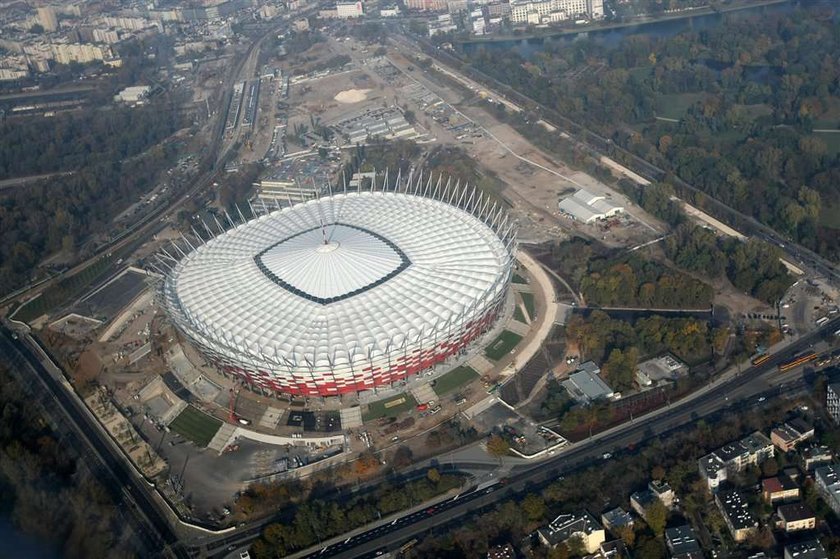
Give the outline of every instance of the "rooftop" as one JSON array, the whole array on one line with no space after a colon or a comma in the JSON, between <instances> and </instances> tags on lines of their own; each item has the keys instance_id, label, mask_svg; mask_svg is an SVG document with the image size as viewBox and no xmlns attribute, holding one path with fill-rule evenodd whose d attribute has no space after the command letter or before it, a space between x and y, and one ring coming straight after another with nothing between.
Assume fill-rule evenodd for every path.
<instances>
[{"instance_id":1,"label":"rooftop","mask_svg":"<svg viewBox=\"0 0 840 559\"><path fill-rule=\"evenodd\" d=\"M828 559L828 555L818 539L812 539L785 546L785 558L796 559Z\"/></svg>"},{"instance_id":2,"label":"rooftop","mask_svg":"<svg viewBox=\"0 0 840 559\"><path fill-rule=\"evenodd\" d=\"M804 503L799 502L780 505L777 509L777 513L782 520L786 522L793 522L815 518L813 511Z\"/></svg>"},{"instance_id":3,"label":"rooftop","mask_svg":"<svg viewBox=\"0 0 840 559\"><path fill-rule=\"evenodd\" d=\"M762 488L765 492L774 493L798 489L798 485L786 475L780 475L780 476L769 478L762 480Z\"/></svg>"},{"instance_id":4,"label":"rooftop","mask_svg":"<svg viewBox=\"0 0 840 559\"><path fill-rule=\"evenodd\" d=\"M718 494L716 498L724 515L734 530L741 530L757 526L757 521L750 511L747 501L744 498L738 491L733 490Z\"/></svg>"},{"instance_id":5,"label":"rooftop","mask_svg":"<svg viewBox=\"0 0 840 559\"><path fill-rule=\"evenodd\" d=\"M576 534L580 533L588 535L596 531L603 529L599 523L587 512L583 512L567 514L561 514L545 527L539 530L545 539L553 545L567 540Z\"/></svg>"},{"instance_id":6,"label":"rooftop","mask_svg":"<svg viewBox=\"0 0 840 559\"><path fill-rule=\"evenodd\" d=\"M666 543L673 556L680 556L685 557L688 555L702 557L701 548L697 540L696 535L693 529L689 524L666 529L665 534Z\"/></svg>"},{"instance_id":7,"label":"rooftop","mask_svg":"<svg viewBox=\"0 0 840 559\"><path fill-rule=\"evenodd\" d=\"M618 507L602 514L602 521L612 529L616 529L625 526L632 525L633 521L633 518L631 514L620 507Z\"/></svg>"},{"instance_id":8,"label":"rooftop","mask_svg":"<svg viewBox=\"0 0 840 559\"><path fill-rule=\"evenodd\" d=\"M597 373L592 372L592 369L580 370L570 375L568 379L562 383L572 395L574 397L579 400L592 401L604 398L609 398L613 396L614 392L600 377Z\"/></svg>"}]
</instances>

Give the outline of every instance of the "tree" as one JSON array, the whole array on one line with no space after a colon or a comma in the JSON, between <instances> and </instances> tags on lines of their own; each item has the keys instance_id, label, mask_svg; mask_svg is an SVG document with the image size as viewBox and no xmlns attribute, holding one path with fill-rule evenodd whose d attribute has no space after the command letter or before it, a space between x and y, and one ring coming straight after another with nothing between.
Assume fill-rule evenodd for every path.
<instances>
[{"instance_id":1,"label":"tree","mask_svg":"<svg viewBox=\"0 0 840 559\"><path fill-rule=\"evenodd\" d=\"M510 444L503 438L497 435L492 435L487 442L486 447L489 454L496 457L500 460L510 452Z\"/></svg>"},{"instance_id":2,"label":"tree","mask_svg":"<svg viewBox=\"0 0 840 559\"><path fill-rule=\"evenodd\" d=\"M617 534L622 541L626 547L631 548L634 546L636 539L636 535L635 531L632 526L627 525L621 527L617 530Z\"/></svg>"},{"instance_id":3,"label":"tree","mask_svg":"<svg viewBox=\"0 0 840 559\"><path fill-rule=\"evenodd\" d=\"M404 468L412 464L413 453L409 447L401 444L396 450L392 458L392 465L397 469Z\"/></svg>"},{"instance_id":4,"label":"tree","mask_svg":"<svg viewBox=\"0 0 840 559\"><path fill-rule=\"evenodd\" d=\"M441 476L439 472L436 468L430 468L427 472L427 479L434 484L440 483Z\"/></svg>"},{"instance_id":5,"label":"tree","mask_svg":"<svg viewBox=\"0 0 840 559\"><path fill-rule=\"evenodd\" d=\"M655 535L660 536L665 533L664 532L667 520L668 511L664 505L659 499L655 499L645 510L645 520Z\"/></svg>"},{"instance_id":6,"label":"tree","mask_svg":"<svg viewBox=\"0 0 840 559\"><path fill-rule=\"evenodd\" d=\"M772 477L777 475L779 471L778 463L775 458L769 458L762 463L761 467L763 476L768 477Z\"/></svg>"},{"instance_id":7,"label":"tree","mask_svg":"<svg viewBox=\"0 0 840 559\"><path fill-rule=\"evenodd\" d=\"M573 557L580 557L584 555L587 551L582 537L579 535L574 535L565 542L567 546L569 551L569 555Z\"/></svg>"},{"instance_id":8,"label":"tree","mask_svg":"<svg viewBox=\"0 0 840 559\"><path fill-rule=\"evenodd\" d=\"M651 471L651 475L652 479L659 481L663 480L665 478L666 472L663 466L658 464L653 467Z\"/></svg>"},{"instance_id":9,"label":"tree","mask_svg":"<svg viewBox=\"0 0 840 559\"><path fill-rule=\"evenodd\" d=\"M529 520L534 522L542 520L546 511L546 504L542 497L533 493L529 493L523 500L521 504L522 509L526 514Z\"/></svg>"}]
</instances>

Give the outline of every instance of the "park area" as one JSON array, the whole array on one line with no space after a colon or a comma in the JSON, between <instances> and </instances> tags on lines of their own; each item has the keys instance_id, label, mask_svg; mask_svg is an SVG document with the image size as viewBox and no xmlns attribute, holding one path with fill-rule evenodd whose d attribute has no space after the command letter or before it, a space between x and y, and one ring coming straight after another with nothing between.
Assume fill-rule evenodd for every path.
<instances>
[{"instance_id":1,"label":"park area","mask_svg":"<svg viewBox=\"0 0 840 559\"><path fill-rule=\"evenodd\" d=\"M377 401L369 404L367 412L362 416L365 422L386 417L395 417L402 413L411 409L417 405L416 401L409 393L403 393L393 398Z\"/></svg>"},{"instance_id":2,"label":"park area","mask_svg":"<svg viewBox=\"0 0 840 559\"><path fill-rule=\"evenodd\" d=\"M470 382L479 376L477 372L471 368L466 366L460 366L443 375L434 382L433 390L438 396L442 396Z\"/></svg>"},{"instance_id":3,"label":"park area","mask_svg":"<svg viewBox=\"0 0 840 559\"><path fill-rule=\"evenodd\" d=\"M485 353L486 357L494 361L498 361L511 352L522 339L522 336L510 331L505 330L486 348Z\"/></svg>"},{"instance_id":4,"label":"park area","mask_svg":"<svg viewBox=\"0 0 840 559\"><path fill-rule=\"evenodd\" d=\"M222 424L221 421L204 413L192 406L188 406L169 424L169 428L176 433L193 442L198 446L202 447L206 447L217 433Z\"/></svg>"}]
</instances>

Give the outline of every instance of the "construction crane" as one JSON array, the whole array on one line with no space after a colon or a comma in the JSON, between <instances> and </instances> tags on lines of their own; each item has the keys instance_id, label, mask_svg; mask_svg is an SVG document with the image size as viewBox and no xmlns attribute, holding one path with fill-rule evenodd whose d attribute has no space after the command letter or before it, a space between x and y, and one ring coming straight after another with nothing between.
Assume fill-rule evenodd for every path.
<instances>
[{"instance_id":1,"label":"construction crane","mask_svg":"<svg viewBox=\"0 0 840 559\"><path fill-rule=\"evenodd\" d=\"M230 423L236 424L239 418L236 416L235 409L236 400L238 397L239 390L232 387L229 390L229 417L228 419Z\"/></svg>"}]
</instances>

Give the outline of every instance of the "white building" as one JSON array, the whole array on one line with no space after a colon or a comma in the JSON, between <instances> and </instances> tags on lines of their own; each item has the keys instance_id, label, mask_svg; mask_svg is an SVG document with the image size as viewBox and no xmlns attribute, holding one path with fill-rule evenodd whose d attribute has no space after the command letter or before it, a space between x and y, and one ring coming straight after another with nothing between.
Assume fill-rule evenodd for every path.
<instances>
[{"instance_id":1,"label":"white building","mask_svg":"<svg viewBox=\"0 0 840 559\"><path fill-rule=\"evenodd\" d=\"M573 538L579 538L585 550L589 553L595 553L605 540L605 529L586 511L575 514L562 514L555 518L548 526L537 531L538 537L543 544L552 548Z\"/></svg>"},{"instance_id":2,"label":"white building","mask_svg":"<svg viewBox=\"0 0 840 559\"><path fill-rule=\"evenodd\" d=\"M601 19L603 15L603 0L515 0L510 3L511 12L510 18L513 23L539 23L554 22L577 17L586 17L592 19Z\"/></svg>"},{"instance_id":3,"label":"white building","mask_svg":"<svg viewBox=\"0 0 840 559\"><path fill-rule=\"evenodd\" d=\"M46 6L37 8L38 21L45 31L56 31L58 28L58 22L55 10L49 6Z\"/></svg>"},{"instance_id":4,"label":"white building","mask_svg":"<svg viewBox=\"0 0 840 559\"><path fill-rule=\"evenodd\" d=\"M716 492L720 484L730 476L742 471L748 467L758 465L766 459L774 456L774 446L770 439L758 431L741 440L725 445L714 452L705 456L698 461L699 471L711 491Z\"/></svg>"},{"instance_id":5,"label":"white building","mask_svg":"<svg viewBox=\"0 0 840 559\"><path fill-rule=\"evenodd\" d=\"M827 386L826 406L829 414L836 423L840 424L840 383L832 383Z\"/></svg>"},{"instance_id":6,"label":"white building","mask_svg":"<svg viewBox=\"0 0 840 559\"><path fill-rule=\"evenodd\" d=\"M28 76L28 71L24 69L0 68L0 81L11 81L24 78Z\"/></svg>"},{"instance_id":7,"label":"white building","mask_svg":"<svg viewBox=\"0 0 840 559\"><path fill-rule=\"evenodd\" d=\"M336 14L338 18L343 19L356 18L364 16L364 7L362 1L348 2L341 1L336 3Z\"/></svg>"},{"instance_id":8,"label":"white building","mask_svg":"<svg viewBox=\"0 0 840 559\"><path fill-rule=\"evenodd\" d=\"M442 14L437 17L437 19L429 22L428 29L429 37L433 37L434 35L446 33L457 30L457 26L453 20L451 14Z\"/></svg>"},{"instance_id":9,"label":"white building","mask_svg":"<svg viewBox=\"0 0 840 559\"><path fill-rule=\"evenodd\" d=\"M624 211L623 207L607 200L605 196L592 193L583 189L576 191L573 195L562 200L559 204L560 211L578 221L589 224L618 214Z\"/></svg>"},{"instance_id":10,"label":"white building","mask_svg":"<svg viewBox=\"0 0 840 559\"><path fill-rule=\"evenodd\" d=\"M119 92L115 97L115 101L134 104L142 104L148 97L151 90L151 86L130 86Z\"/></svg>"},{"instance_id":11,"label":"white building","mask_svg":"<svg viewBox=\"0 0 840 559\"><path fill-rule=\"evenodd\" d=\"M380 8L380 17L398 17L400 14L400 10L398 6L395 5L390 7Z\"/></svg>"},{"instance_id":12,"label":"white building","mask_svg":"<svg viewBox=\"0 0 840 559\"><path fill-rule=\"evenodd\" d=\"M824 500L836 514L840 514L840 465L835 464L815 468L814 477L820 495Z\"/></svg>"}]
</instances>

